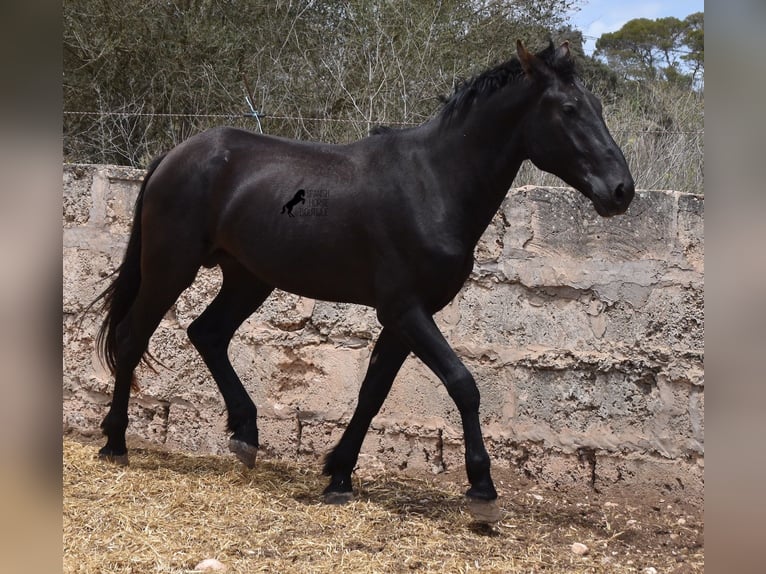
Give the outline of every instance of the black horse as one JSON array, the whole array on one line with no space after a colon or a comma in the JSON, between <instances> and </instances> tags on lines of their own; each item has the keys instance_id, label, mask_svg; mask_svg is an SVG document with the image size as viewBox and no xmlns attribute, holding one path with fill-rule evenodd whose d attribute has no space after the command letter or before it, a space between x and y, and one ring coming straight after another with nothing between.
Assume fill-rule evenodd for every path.
<instances>
[{"instance_id":1,"label":"black horse","mask_svg":"<svg viewBox=\"0 0 766 574\"><path fill-rule=\"evenodd\" d=\"M115 378L113 401L101 427L108 440L99 455L127 464L126 434L128 403L134 369L147 351L149 339L167 310L192 282L201 266L220 266L224 278L219 294L188 329L188 335L213 375L227 406L231 449L248 468L254 465L258 440L256 408L231 365L226 349L234 333L276 288L311 298L373 306L383 327L372 352L355 411L338 444L327 457L323 471L332 478L324 493L327 502L344 502L352 497L351 475L369 424L381 407L404 360L411 351L439 377L458 408L464 432L469 504L478 520L495 521L500 515L479 419L479 393L473 377L439 331L432 317L455 297L472 270L474 248L501 203L524 159L559 177L589 198L600 216L623 214L634 196L634 183L625 159L603 121L600 102L578 80L567 43L533 54L517 41L517 56L459 85L435 118L418 127L401 130L381 129L369 137L346 145L300 142L229 128L216 128L194 136L152 163L140 190L126 253L115 280L101 296L106 313L97 346ZM327 217L281 218L280 210L296 189L327 190Z\"/></svg>"}]
</instances>

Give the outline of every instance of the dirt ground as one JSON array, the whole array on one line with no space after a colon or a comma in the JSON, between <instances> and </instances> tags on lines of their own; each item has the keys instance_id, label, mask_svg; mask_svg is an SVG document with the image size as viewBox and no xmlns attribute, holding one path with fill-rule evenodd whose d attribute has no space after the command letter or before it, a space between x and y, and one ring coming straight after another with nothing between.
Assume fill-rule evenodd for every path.
<instances>
[{"instance_id":1,"label":"dirt ground","mask_svg":"<svg viewBox=\"0 0 766 574\"><path fill-rule=\"evenodd\" d=\"M320 501L326 478L319 473L320 465L299 464L261 458L250 471L232 457L206 456L166 451L151 445L132 446L130 467L119 467L97 460L98 444L81 437L64 437L64 557L64 573L129 572L191 573L203 559L215 558L230 572L414 572L605 573L678 574L704 571L704 521L702 505L635 488L603 495L586 488L580 492L554 490L538 485L511 471L493 471L504 519L493 527L473 523L462 498L466 485L464 477L455 472L439 475L416 475L411 472L360 471L355 474L356 501L344 506L327 506ZM575 542L588 547L584 555L572 551Z\"/></svg>"}]
</instances>

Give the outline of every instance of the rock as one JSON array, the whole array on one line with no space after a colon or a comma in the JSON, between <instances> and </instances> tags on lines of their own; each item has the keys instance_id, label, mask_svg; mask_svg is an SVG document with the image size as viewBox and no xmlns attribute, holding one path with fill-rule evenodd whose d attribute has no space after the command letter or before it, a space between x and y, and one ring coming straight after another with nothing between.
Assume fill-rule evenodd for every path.
<instances>
[{"instance_id":1,"label":"rock","mask_svg":"<svg viewBox=\"0 0 766 574\"><path fill-rule=\"evenodd\" d=\"M653 567L647 567L642 570L642 574L657 574L657 569Z\"/></svg>"},{"instance_id":2,"label":"rock","mask_svg":"<svg viewBox=\"0 0 766 574\"><path fill-rule=\"evenodd\" d=\"M216 559L210 558L202 561L195 566L194 571L226 571L227 567L222 563Z\"/></svg>"},{"instance_id":3,"label":"rock","mask_svg":"<svg viewBox=\"0 0 766 574\"><path fill-rule=\"evenodd\" d=\"M571 551L575 554L582 556L588 554L589 548L584 544L578 542L574 542L571 547Z\"/></svg>"}]
</instances>

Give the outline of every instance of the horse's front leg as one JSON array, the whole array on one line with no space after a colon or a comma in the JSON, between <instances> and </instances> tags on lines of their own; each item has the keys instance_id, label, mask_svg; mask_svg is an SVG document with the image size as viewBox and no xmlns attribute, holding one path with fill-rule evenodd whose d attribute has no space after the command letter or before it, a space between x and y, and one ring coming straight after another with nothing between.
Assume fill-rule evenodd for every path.
<instances>
[{"instance_id":1,"label":"horse's front leg","mask_svg":"<svg viewBox=\"0 0 766 574\"><path fill-rule=\"evenodd\" d=\"M397 333L399 337L441 380L457 407L461 416L465 443L465 459L467 475L471 486L466 493L469 509L477 521L486 523L497 522L500 518L500 512L496 502L497 494L490 473L490 460L483 441L479 417L480 395L473 376L463 364L440 332L431 315L422 307L416 306L387 319L385 324Z\"/></svg>"},{"instance_id":2,"label":"horse's front leg","mask_svg":"<svg viewBox=\"0 0 766 574\"><path fill-rule=\"evenodd\" d=\"M391 388L394 379L410 351L391 332L384 328L379 337L371 356L367 372L359 393L358 403L351 420L338 444L326 458L324 469L325 474L331 476L330 483L324 492L325 502L333 504L349 502L353 495L351 481L351 474L356 464L363 441L373 418L379 411Z\"/></svg>"}]
</instances>

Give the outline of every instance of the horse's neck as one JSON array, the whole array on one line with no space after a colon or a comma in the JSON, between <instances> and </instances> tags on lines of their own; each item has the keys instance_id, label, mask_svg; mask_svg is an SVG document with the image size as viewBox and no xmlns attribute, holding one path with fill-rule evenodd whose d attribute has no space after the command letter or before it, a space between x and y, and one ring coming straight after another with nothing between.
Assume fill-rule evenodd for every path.
<instances>
[{"instance_id":1,"label":"horse's neck","mask_svg":"<svg viewBox=\"0 0 766 574\"><path fill-rule=\"evenodd\" d=\"M447 123L437 126L438 142L433 148L434 160L443 175L444 191L451 194L456 214L470 241L476 242L489 224L504 198L525 158L521 126L525 105L524 98L518 97L516 102L502 110L495 111L489 108L488 102L482 102L477 109L468 110L464 117L450 121L442 119L436 120Z\"/></svg>"}]
</instances>

